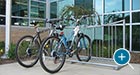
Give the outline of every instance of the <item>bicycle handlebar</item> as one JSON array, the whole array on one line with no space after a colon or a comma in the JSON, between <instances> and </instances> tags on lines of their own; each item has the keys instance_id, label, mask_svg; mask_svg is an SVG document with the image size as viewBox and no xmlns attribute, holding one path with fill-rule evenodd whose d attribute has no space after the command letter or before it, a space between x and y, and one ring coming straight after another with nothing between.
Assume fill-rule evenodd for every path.
<instances>
[{"instance_id":1,"label":"bicycle handlebar","mask_svg":"<svg viewBox=\"0 0 140 75\"><path fill-rule=\"evenodd\" d=\"M90 17L90 15L85 15L81 16L79 19L75 19L73 16L70 18L65 18L67 19L63 18L59 18L49 19L45 19L47 20L44 22L49 23L52 25L53 25L58 22L62 21L67 20L75 21L76 22L76 26L82 19L88 18L86 17ZM39 22L34 21L29 24L33 24L36 29L38 26L37 24L39 23Z\"/></svg>"}]
</instances>

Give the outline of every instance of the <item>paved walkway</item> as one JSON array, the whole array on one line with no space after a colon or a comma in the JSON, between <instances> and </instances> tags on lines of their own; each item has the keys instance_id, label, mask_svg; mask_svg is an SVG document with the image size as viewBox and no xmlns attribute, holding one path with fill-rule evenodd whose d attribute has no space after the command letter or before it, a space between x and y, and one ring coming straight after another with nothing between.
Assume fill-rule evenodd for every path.
<instances>
[{"instance_id":1,"label":"paved walkway","mask_svg":"<svg viewBox=\"0 0 140 75\"><path fill-rule=\"evenodd\" d=\"M140 75L140 64L132 64L132 66L136 69L132 70L128 65L124 67L120 70L117 71L112 69L112 68L98 66L92 65L88 65L84 64L86 65L82 64L84 65L80 64L70 64L68 61L64 66L58 73L52 75L55 75ZM43 70L39 64L38 64L31 68L25 68L21 66L17 63L11 63L13 64L8 64L0 65L0 75L50 75L52 74L50 74Z\"/></svg>"}]
</instances>

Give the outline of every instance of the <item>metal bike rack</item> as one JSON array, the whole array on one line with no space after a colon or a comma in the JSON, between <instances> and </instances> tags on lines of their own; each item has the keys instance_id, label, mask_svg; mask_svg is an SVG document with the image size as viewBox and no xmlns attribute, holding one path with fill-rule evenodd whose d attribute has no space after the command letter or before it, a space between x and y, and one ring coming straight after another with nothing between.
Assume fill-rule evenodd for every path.
<instances>
[{"instance_id":1,"label":"metal bike rack","mask_svg":"<svg viewBox=\"0 0 140 75\"><path fill-rule=\"evenodd\" d=\"M113 54L115 51L116 50L119 48L125 48L125 39L126 41L125 36L125 20L121 20L119 21L104 25L102 25L88 26L86 30L90 29L88 30L91 30L89 32L84 30L83 29L83 33L87 34L88 35L89 33L90 38L94 41L95 45L96 48L91 52L92 56L91 60L88 62L83 62L79 61L76 59L75 58L75 57L69 60L68 61L72 63L75 63L88 64L102 66L111 67L116 70L118 70L124 66L120 66L116 64L115 63L113 60ZM120 35L118 35L118 33L122 33L121 34L122 37L118 38ZM107 53L105 55L105 49ZM118 44L120 45L122 46L118 46ZM93 34L95 35L90 35ZM105 36L108 35L107 37ZM121 43L120 41L121 38Z\"/></svg>"}]
</instances>

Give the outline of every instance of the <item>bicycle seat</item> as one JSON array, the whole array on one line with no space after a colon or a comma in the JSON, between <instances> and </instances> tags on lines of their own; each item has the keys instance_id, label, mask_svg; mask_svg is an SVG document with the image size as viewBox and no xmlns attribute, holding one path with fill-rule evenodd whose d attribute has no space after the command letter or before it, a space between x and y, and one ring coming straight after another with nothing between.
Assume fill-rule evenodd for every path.
<instances>
[{"instance_id":1,"label":"bicycle seat","mask_svg":"<svg viewBox=\"0 0 140 75\"><path fill-rule=\"evenodd\" d=\"M65 27L67 25L60 25L55 28L62 31Z\"/></svg>"}]
</instances>

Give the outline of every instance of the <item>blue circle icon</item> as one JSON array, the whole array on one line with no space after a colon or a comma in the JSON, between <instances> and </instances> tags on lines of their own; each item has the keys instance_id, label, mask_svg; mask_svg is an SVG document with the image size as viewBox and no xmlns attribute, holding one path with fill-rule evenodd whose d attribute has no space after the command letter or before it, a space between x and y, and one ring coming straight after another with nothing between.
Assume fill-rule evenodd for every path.
<instances>
[{"instance_id":1,"label":"blue circle icon","mask_svg":"<svg viewBox=\"0 0 140 75\"><path fill-rule=\"evenodd\" d=\"M130 57L130 52L127 50L123 48L121 48L119 49L114 52L113 59L114 60L116 64L121 65L125 65L129 63L131 56Z\"/></svg>"}]
</instances>

